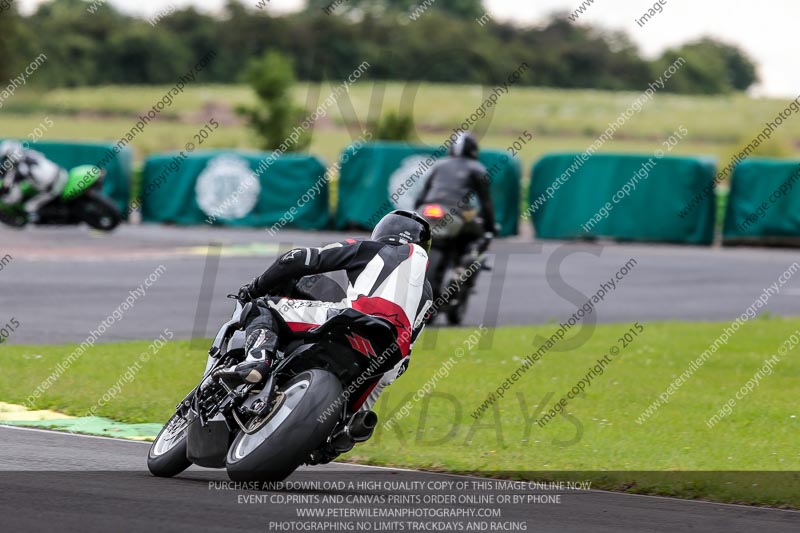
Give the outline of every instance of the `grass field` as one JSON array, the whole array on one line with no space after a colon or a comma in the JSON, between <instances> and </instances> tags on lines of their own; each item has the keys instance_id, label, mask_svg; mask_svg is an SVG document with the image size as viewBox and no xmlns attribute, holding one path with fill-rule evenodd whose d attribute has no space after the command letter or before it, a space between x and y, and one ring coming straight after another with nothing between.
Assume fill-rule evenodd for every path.
<instances>
[{"instance_id":1,"label":"grass field","mask_svg":"<svg viewBox=\"0 0 800 533\"><path fill-rule=\"evenodd\" d=\"M800 507L797 485L743 486L716 476L701 482L672 484L640 474L611 474L617 471L752 471L800 471L800 451L797 446L800 417L797 402L800 363L792 351L712 429L705 423L751 378L787 337L800 328L800 319L765 318L748 322L642 425L636 419L722 332L727 323L649 323L627 348L621 350L584 392L566 405L565 414L541 426L532 421L572 389L632 325L618 324L598 326L587 344L570 351L548 353L477 420L470 415L521 363L521 359L531 353L536 335L551 336L555 329L551 326L497 328L488 346L470 351L464 339L474 332L470 329L440 329L435 349L422 337L408 372L384 394L376 409L383 423L395 417L394 427L380 429L370 442L353 450L348 458L363 463L463 472L506 472L508 476L525 477L524 471L591 471L578 477L594 479L595 486L717 500ZM98 415L129 422L162 422L170 415L176 402L193 387L204 364L203 350L190 350L188 342L175 341L154 356L116 398L98 410ZM85 354L40 398L35 407L53 409L74 415L84 415L119 378L149 343L102 344ZM11 346L3 348L0 401L22 403L74 346ZM414 393L438 373L439 377L430 395L414 401ZM410 402L407 417L397 419L405 402ZM442 366L451 356L455 362L443 376Z\"/></svg>"},{"instance_id":2,"label":"grass field","mask_svg":"<svg viewBox=\"0 0 800 533\"><path fill-rule=\"evenodd\" d=\"M631 118L601 150L652 152L681 125L690 133L675 149L676 154L710 155L726 160L754 137L787 103L778 99L752 99L742 95L705 97L658 94L640 112ZM523 130L529 130L536 139L521 152L525 170L545 152L571 150L582 151L640 95L636 93L513 87L501 97L493 113L475 123L477 129L487 129L483 146L505 150ZM118 140L135 123L135 116L150 109L169 88L128 86L52 90L44 93L25 87L5 104L1 113L4 128L0 136L26 136L48 115L55 125L45 133L44 139ZM254 148L252 136L234 113L235 106L253 103L253 93L245 86L191 86L161 113L163 120L150 124L134 143L138 161L150 153L179 149L212 116L224 123L208 142L210 147ZM400 110L413 112L420 140L437 145L483 102L490 88L436 84L389 83L384 86L382 113ZM315 129L311 151L332 163L351 138L343 123L366 123L373 94L381 94L381 87L364 80L353 85L348 97L357 116L340 111L348 107L333 105ZM787 120L760 154L774 156L791 156L800 137L800 119ZM297 103L313 110L332 92L329 84L298 84L295 95Z\"/></svg>"}]
</instances>

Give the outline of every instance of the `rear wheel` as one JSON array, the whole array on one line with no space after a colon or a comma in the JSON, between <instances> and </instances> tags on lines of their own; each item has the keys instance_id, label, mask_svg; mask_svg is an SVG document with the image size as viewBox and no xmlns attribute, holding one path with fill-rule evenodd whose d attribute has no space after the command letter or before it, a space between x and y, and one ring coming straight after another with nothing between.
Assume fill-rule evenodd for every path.
<instances>
[{"instance_id":1,"label":"rear wheel","mask_svg":"<svg viewBox=\"0 0 800 533\"><path fill-rule=\"evenodd\" d=\"M453 277L450 281L447 290L451 296L448 303L446 313L447 320L450 325L461 325L465 318L469 299L472 293L474 285L476 281L477 272L473 271L471 275L466 275L468 271L464 267L459 267L455 269ZM472 264L471 266L466 268L472 268Z\"/></svg>"},{"instance_id":2,"label":"rear wheel","mask_svg":"<svg viewBox=\"0 0 800 533\"><path fill-rule=\"evenodd\" d=\"M192 464L187 458L186 454L187 448L187 431L189 422L176 413L162 429L151 446L147 462L148 468L153 475L160 477L172 477L182 472Z\"/></svg>"},{"instance_id":3,"label":"rear wheel","mask_svg":"<svg viewBox=\"0 0 800 533\"><path fill-rule=\"evenodd\" d=\"M274 412L264 415L268 420L261 429L252 434L240 432L230 447L227 456L227 473L233 481L280 481L287 477L308 458L311 453L322 445L333 430L338 420L339 409L329 413L329 407L337 405L343 389L339 379L328 371L312 369L296 376L280 388L283 398ZM248 423L248 428L257 428L264 421L256 419ZM325 418L320 422L319 417Z\"/></svg>"},{"instance_id":4,"label":"rear wheel","mask_svg":"<svg viewBox=\"0 0 800 533\"><path fill-rule=\"evenodd\" d=\"M91 227L103 231L110 231L116 228L122 222L122 217L114 204L107 198L96 191L91 190L80 200L81 218L84 221Z\"/></svg>"}]
</instances>

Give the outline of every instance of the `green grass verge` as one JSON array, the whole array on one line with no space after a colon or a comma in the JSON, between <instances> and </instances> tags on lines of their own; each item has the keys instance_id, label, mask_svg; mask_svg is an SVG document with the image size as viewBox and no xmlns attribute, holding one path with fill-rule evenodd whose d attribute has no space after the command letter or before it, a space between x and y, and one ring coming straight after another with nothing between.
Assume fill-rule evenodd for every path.
<instances>
[{"instance_id":1,"label":"green grass verge","mask_svg":"<svg viewBox=\"0 0 800 533\"><path fill-rule=\"evenodd\" d=\"M741 94L714 97L658 94L615 135L600 151L629 151L650 153L661 147L661 142L683 125L690 133L674 150L675 155L712 155L726 162L764 128L764 123L785 107L783 99L754 99ZM559 90L514 86L493 109L494 113L476 121L476 129L487 128L483 146L505 150L524 129L534 134L534 141L525 147L521 155L526 177L532 162L548 151L584 151L638 97L638 93L583 90ZM116 141L132 128L135 116L151 108L170 87L113 86L39 91L34 87L24 87L2 109L4 136L25 137L48 115L55 125L45 132L44 139ZM132 144L138 161L152 153L181 149L212 116L223 121L223 125L202 147L255 148L253 135L245 126L227 123L235 106L253 104L253 92L245 85L198 85L187 88L162 115L178 120L151 122ZM392 111L412 112L421 140L437 145L482 103L489 91L479 86L396 82L385 84L383 114ZM358 116L345 116L337 105L328 108L309 150L332 163L352 140L343 122L367 122L374 85L365 79L350 88L349 97ZM800 137L800 123L788 122L759 150L758 155L788 157L793 155L792 143ZM298 104L313 109L331 93L331 84L297 84L294 96Z\"/></svg>"},{"instance_id":2,"label":"green grass verge","mask_svg":"<svg viewBox=\"0 0 800 533\"><path fill-rule=\"evenodd\" d=\"M472 329L429 330L419 342L408 373L385 392L376 409L384 424L409 400L410 410L392 429L380 429L370 442L356 448L348 458L364 463L460 472L495 473L524 478L525 472L554 471L596 472L576 476L593 480L596 487L734 502L800 507L797 483L767 483L757 487L732 480L735 474L706 475L694 474L672 483L657 474L632 474L637 471L728 472L800 471L800 451L797 447L800 417L797 401L800 368L795 351L784 356L770 375L711 430L705 423L751 378L787 337L800 327L800 319L770 319L751 320L708 360L649 420L639 425L635 419L722 333L725 323L653 323L619 354L579 397L567 404L565 417L557 417L541 428L531 420L567 393L631 326L623 324L597 326L587 343L570 351L548 353L476 422L470 414L521 364L521 359L530 353L536 335L551 336L556 326L496 328L490 346L468 350L464 340ZM191 350L187 341L174 341L152 358L115 398L97 410L97 415L128 422L159 422L167 419L176 403L195 383L204 363L203 349ZM36 406L80 416L86 414L148 346L147 341L98 345L78 359L36 402ZM10 346L4 347L0 369L0 401L21 403L72 350L73 346ZM427 397L414 402L414 393L436 374L451 356L455 363ZM463 358L455 357L458 348L467 351Z\"/></svg>"},{"instance_id":3,"label":"green grass verge","mask_svg":"<svg viewBox=\"0 0 800 533\"><path fill-rule=\"evenodd\" d=\"M770 120L787 105L787 99L752 98L744 94L706 96L659 93L625 126L624 136L647 137L669 135L682 123L695 137L714 142L730 142L744 136L751 138L760 132L766 120ZM638 97L641 93L588 90L573 90L515 86L502 96L494 110L491 129L532 129L544 134L563 135L583 134L596 137ZM20 89L4 107L4 111L20 113L98 112L113 113L139 113L152 107L169 90L170 86L117 86L66 88L42 91L32 85ZM475 110L493 89L474 85L465 85L407 82L380 83L384 89L382 113L401 111L413 113L416 124L448 130ZM246 85L197 85L188 87L163 114L175 116L214 108L219 104L232 107L254 104L255 100L252 90ZM296 103L312 109L331 94L334 84L320 84L299 83L293 92ZM349 97L360 121L364 122L376 85L365 79L349 87ZM800 124L789 121L780 129L779 136L792 139L800 137ZM327 109L327 116L337 123L344 119L338 107Z\"/></svg>"}]
</instances>

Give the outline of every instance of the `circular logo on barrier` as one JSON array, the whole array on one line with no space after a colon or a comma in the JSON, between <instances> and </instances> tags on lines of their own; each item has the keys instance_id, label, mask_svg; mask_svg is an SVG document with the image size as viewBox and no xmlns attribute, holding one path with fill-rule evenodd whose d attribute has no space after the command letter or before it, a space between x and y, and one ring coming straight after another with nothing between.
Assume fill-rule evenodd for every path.
<instances>
[{"instance_id":1,"label":"circular logo on barrier","mask_svg":"<svg viewBox=\"0 0 800 533\"><path fill-rule=\"evenodd\" d=\"M403 159L398 169L390 175L388 193L392 201L397 209L401 209L414 210L415 202L428 178L430 173L430 169L425 162L431 156L414 154Z\"/></svg>"},{"instance_id":2,"label":"circular logo on barrier","mask_svg":"<svg viewBox=\"0 0 800 533\"><path fill-rule=\"evenodd\" d=\"M211 217L233 220L243 218L251 212L257 203L261 190L259 181L252 171L247 161L239 157L231 155L222 155L211 160L197 179L195 190L197 202L202 211Z\"/></svg>"}]
</instances>

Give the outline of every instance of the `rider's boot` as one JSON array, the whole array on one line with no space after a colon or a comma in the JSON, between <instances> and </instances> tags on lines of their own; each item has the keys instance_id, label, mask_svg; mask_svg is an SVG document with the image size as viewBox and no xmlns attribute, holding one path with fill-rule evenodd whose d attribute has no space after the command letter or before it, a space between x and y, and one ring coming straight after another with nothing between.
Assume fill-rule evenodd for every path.
<instances>
[{"instance_id":1,"label":"rider's boot","mask_svg":"<svg viewBox=\"0 0 800 533\"><path fill-rule=\"evenodd\" d=\"M227 369L219 370L213 375L229 384L235 386L247 383L259 383L266 377L277 359L275 347L277 343L275 332L263 328L252 331L246 341L245 350L247 355L244 361Z\"/></svg>"}]
</instances>

